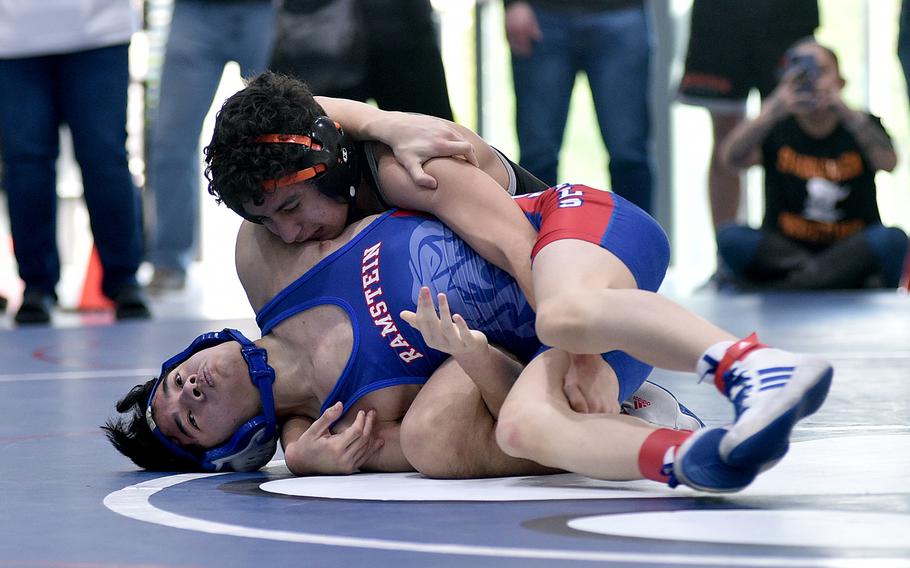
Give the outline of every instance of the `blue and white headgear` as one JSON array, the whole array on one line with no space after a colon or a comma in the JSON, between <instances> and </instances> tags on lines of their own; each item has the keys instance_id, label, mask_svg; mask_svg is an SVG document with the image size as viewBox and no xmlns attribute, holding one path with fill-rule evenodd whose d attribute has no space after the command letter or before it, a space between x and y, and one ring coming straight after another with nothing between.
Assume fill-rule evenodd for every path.
<instances>
[{"instance_id":1,"label":"blue and white headgear","mask_svg":"<svg viewBox=\"0 0 910 568\"><path fill-rule=\"evenodd\" d=\"M275 372L267 363L267 352L257 346L237 330L227 328L222 331L205 333L196 338L187 348L163 363L161 374L151 390L146 410L146 421L157 439L173 454L196 464L204 471L253 471L265 465L274 455L277 447L278 431L272 387L275 379ZM252 381L259 391L263 410L261 414L241 424L229 440L200 454L191 452L174 443L161 432L154 420L152 412L152 401L160 384L171 370L197 352L232 340L240 342L242 355L247 364Z\"/></svg>"}]
</instances>

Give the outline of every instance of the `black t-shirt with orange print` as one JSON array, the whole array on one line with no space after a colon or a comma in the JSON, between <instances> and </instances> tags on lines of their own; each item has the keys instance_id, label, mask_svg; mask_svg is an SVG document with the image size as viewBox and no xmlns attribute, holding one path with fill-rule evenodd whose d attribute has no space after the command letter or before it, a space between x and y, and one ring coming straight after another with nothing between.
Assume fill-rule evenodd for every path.
<instances>
[{"instance_id":1,"label":"black t-shirt with orange print","mask_svg":"<svg viewBox=\"0 0 910 568\"><path fill-rule=\"evenodd\" d=\"M855 139L841 124L830 135L821 139L812 138L801 129L792 116L774 127L762 145L763 163L765 174L765 214L762 226L796 240L811 244L824 245L853 234L868 225L881 222L876 197L875 172L863 156ZM874 122L885 131L878 116L870 115Z\"/></svg>"}]
</instances>

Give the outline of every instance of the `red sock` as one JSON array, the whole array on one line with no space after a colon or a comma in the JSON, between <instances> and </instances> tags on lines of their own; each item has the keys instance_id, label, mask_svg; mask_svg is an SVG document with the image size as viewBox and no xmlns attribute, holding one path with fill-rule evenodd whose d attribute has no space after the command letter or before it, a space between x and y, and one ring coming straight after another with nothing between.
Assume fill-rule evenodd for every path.
<instances>
[{"instance_id":1,"label":"red sock","mask_svg":"<svg viewBox=\"0 0 910 568\"><path fill-rule=\"evenodd\" d=\"M752 350L763 348L768 346L759 342L757 335L754 331L752 334L745 338L736 342L727 349L724 355L719 362L714 372L715 378L715 385L722 394L725 394L725 389L724 376L735 361L744 359Z\"/></svg>"},{"instance_id":2,"label":"red sock","mask_svg":"<svg viewBox=\"0 0 910 568\"><path fill-rule=\"evenodd\" d=\"M669 471L664 471L665 459L668 452L671 448L674 456L679 446L693 433L687 430L675 430L662 428L656 430L649 435L643 443L640 449L638 459L638 466L641 473L645 478L664 483L669 480Z\"/></svg>"}]
</instances>

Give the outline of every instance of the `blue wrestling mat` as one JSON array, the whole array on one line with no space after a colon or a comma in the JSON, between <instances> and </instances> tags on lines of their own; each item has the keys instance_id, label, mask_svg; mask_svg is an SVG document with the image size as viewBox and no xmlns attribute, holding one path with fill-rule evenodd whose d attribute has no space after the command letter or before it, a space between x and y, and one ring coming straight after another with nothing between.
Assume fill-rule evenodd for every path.
<instances>
[{"instance_id":1,"label":"blue wrestling mat","mask_svg":"<svg viewBox=\"0 0 910 568\"><path fill-rule=\"evenodd\" d=\"M138 471L111 448L98 427L113 411L113 403L132 386L156 374L162 358L182 349L199 332L231 326L257 337L253 320L216 321L188 319L0 331L0 413L0 567L105 568L295 566L459 566L534 567L602 565L620 567L910 567L910 298L885 292L759 295L698 295L681 300L690 309L742 336L755 329L766 344L823 355L835 364L835 378L828 400L819 412L798 425L789 455L743 492L729 496L707 496L682 488L671 490L650 482L605 482L568 474L521 478L439 481L412 474L362 474L354 476L293 478L278 457L260 473L171 475ZM710 425L727 423L732 411L711 385L698 384L694 374L658 372L651 378L672 390Z\"/></svg>"}]
</instances>

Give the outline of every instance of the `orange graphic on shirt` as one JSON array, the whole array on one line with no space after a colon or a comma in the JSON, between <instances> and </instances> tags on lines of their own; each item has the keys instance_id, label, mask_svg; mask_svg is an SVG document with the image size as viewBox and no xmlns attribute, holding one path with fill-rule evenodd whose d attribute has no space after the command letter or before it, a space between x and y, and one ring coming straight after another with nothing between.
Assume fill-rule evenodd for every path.
<instances>
[{"instance_id":1,"label":"orange graphic on shirt","mask_svg":"<svg viewBox=\"0 0 910 568\"><path fill-rule=\"evenodd\" d=\"M778 225L782 234L799 241L817 244L822 244L834 242L862 230L866 223L859 219L836 222L823 222L811 220L790 212L782 212L778 217Z\"/></svg>"},{"instance_id":2,"label":"orange graphic on shirt","mask_svg":"<svg viewBox=\"0 0 910 568\"><path fill-rule=\"evenodd\" d=\"M856 151L845 152L835 158L824 158L802 155L788 146L783 146L778 151L776 167L780 172L793 175L806 180L816 177L827 179L835 182L839 182L859 176L863 171L862 156Z\"/></svg>"}]
</instances>

